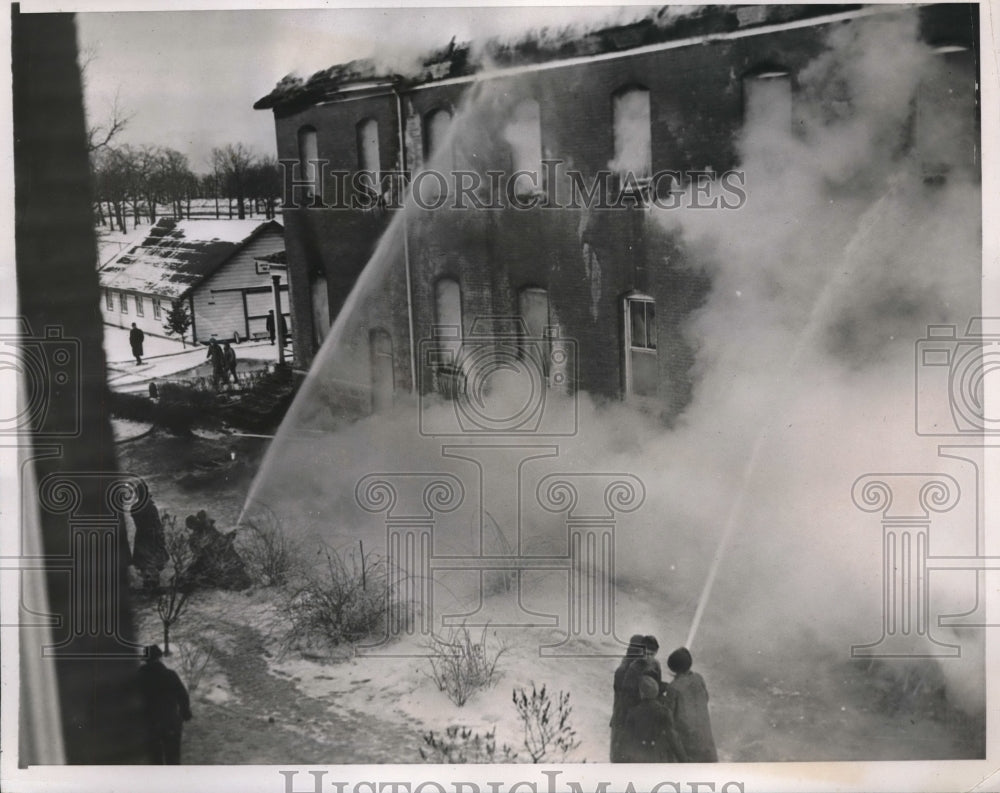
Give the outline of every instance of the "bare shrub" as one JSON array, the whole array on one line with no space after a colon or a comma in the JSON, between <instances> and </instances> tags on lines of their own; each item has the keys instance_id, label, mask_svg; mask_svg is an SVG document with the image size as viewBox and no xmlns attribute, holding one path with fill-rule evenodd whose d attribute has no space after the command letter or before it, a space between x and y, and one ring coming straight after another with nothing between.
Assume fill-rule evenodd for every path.
<instances>
[{"instance_id":1,"label":"bare shrub","mask_svg":"<svg viewBox=\"0 0 1000 793\"><path fill-rule=\"evenodd\" d=\"M177 643L179 672L189 692L194 694L215 656L215 648L210 644L206 644L186 642Z\"/></svg>"},{"instance_id":2,"label":"bare shrub","mask_svg":"<svg viewBox=\"0 0 1000 793\"><path fill-rule=\"evenodd\" d=\"M163 631L164 654L170 656L170 629L177 622L187 609L188 601L195 588L191 575L191 571L195 561L195 556L189 543L187 532L177 526L176 517L164 511L161 516L161 521L164 528L164 538L168 559L169 575L165 585L160 587L157 596L157 612L161 620Z\"/></svg>"},{"instance_id":3,"label":"bare shrub","mask_svg":"<svg viewBox=\"0 0 1000 793\"><path fill-rule=\"evenodd\" d=\"M418 749L421 757L425 762L437 764L492 763L515 762L518 754L506 743L498 749L496 743L496 727L481 734L465 727L457 726L448 726L443 734L439 735L432 731L422 734L425 746Z\"/></svg>"},{"instance_id":4,"label":"bare shrub","mask_svg":"<svg viewBox=\"0 0 1000 793\"><path fill-rule=\"evenodd\" d=\"M285 532L281 519L269 508L265 506L251 519L245 519L240 534L240 544L239 551L254 581L264 586L281 586L286 584L299 563L299 545L289 538Z\"/></svg>"},{"instance_id":5,"label":"bare shrub","mask_svg":"<svg viewBox=\"0 0 1000 793\"><path fill-rule=\"evenodd\" d=\"M383 627L391 595L387 588L386 566L382 559L372 555L359 557L353 553L345 555L334 549L323 548L324 564L318 569L304 573L299 582L288 587L281 611L289 624L282 642L284 650L323 643L332 646L356 642L375 633Z\"/></svg>"},{"instance_id":6,"label":"bare shrub","mask_svg":"<svg viewBox=\"0 0 1000 793\"><path fill-rule=\"evenodd\" d=\"M493 647L488 646L486 626L476 642L464 624L457 628L452 628L447 638L443 639L433 636L427 647L435 653L429 659L431 669L430 676L441 691L446 692L450 700L459 706L464 705L475 691L493 685L498 676L498 663L500 658L508 649L505 643L497 639L495 631Z\"/></svg>"},{"instance_id":7,"label":"bare shrub","mask_svg":"<svg viewBox=\"0 0 1000 793\"><path fill-rule=\"evenodd\" d=\"M532 681L530 697L524 688L513 690L513 701L523 724L523 744L533 763L552 762L565 762L568 754L581 744L576 738L576 731L568 724L572 710L567 692L560 691L555 700L550 698L545 685L538 689Z\"/></svg>"}]
</instances>

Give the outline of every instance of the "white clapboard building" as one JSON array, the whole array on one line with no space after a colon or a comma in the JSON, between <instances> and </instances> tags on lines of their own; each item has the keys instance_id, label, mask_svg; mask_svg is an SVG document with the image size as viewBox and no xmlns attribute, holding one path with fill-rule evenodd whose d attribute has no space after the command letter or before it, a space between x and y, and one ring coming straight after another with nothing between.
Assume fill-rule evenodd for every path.
<instances>
[{"instance_id":1,"label":"white clapboard building","mask_svg":"<svg viewBox=\"0 0 1000 793\"><path fill-rule=\"evenodd\" d=\"M265 336L268 310L273 308L272 275L267 262L277 260L284 249L283 226L275 220L182 220L162 217L152 226L142 241L122 251L99 269L104 322L114 326L128 328L134 323L147 334L165 335L164 325L173 301L182 299L194 321L185 339L206 342L212 337L242 339ZM282 309L288 323L287 279L281 271Z\"/></svg>"}]
</instances>

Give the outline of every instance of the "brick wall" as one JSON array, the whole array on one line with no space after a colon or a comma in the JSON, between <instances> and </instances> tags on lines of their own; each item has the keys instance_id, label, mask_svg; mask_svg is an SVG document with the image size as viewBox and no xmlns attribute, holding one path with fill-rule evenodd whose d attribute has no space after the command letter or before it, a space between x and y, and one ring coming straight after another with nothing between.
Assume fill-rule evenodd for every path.
<instances>
[{"instance_id":1,"label":"brick wall","mask_svg":"<svg viewBox=\"0 0 1000 793\"><path fill-rule=\"evenodd\" d=\"M684 320L705 298L710 284L685 264L684 251L637 208L596 209L466 210L446 209L410 212L406 220L413 295L415 341L430 338L435 320L434 289L439 278L455 278L461 285L464 330L467 335L476 316L516 313L518 291L527 286L545 288L563 334L575 340L579 350L579 388L610 399L623 396L623 300L632 290L648 294L657 302L659 399L665 417L677 416L691 397L693 351L680 332ZM743 121L743 77L761 69L787 69L794 100L798 74L823 48L829 25L817 25L598 60L473 83L429 84L403 90L406 166L419 169L424 159L424 118L438 107L456 111L455 166L479 171L510 168L511 154L501 130L520 99L531 98L539 102L543 153L590 177L607 166L614 155L612 94L624 86L637 85L649 90L653 169L725 171L736 166L736 143ZM335 316L396 212L302 209L285 212L293 310L309 313L309 274L323 271L329 280L331 317ZM297 159L297 130L307 123L317 128L320 157L330 159L332 168L357 168L356 123L367 117L378 119L382 168L393 167L400 160L396 95L385 93L350 101L336 101L275 117L280 158ZM366 330L382 326L393 335L397 388L410 388L410 351L403 246L397 239L380 284L362 309L352 343L363 344ZM298 360L309 361L313 352L310 322L294 321ZM922 21L925 39L943 26L925 12ZM565 178L554 187L561 202L568 198Z\"/></svg>"}]
</instances>

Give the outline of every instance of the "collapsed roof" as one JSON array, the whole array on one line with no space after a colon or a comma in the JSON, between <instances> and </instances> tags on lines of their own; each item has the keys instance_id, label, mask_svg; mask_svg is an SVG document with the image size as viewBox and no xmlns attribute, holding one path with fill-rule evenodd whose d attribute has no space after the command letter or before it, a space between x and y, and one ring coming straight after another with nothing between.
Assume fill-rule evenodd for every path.
<instances>
[{"instance_id":1,"label":"collapsed roof","mask_svg":"<svg viewBox=\"0 0 1000 793\"><path fill-rule=\"evenodd\" d=\"M630 24L603 27L590 31L542 29L513 40L490 39L476 44L451 41L448 45L421 58L405 73L388 70L369 58L332 66L305 79L295 75L285 76L269 94L254 103L254 109L268 109L305 107L349 90L383 84L404 88L499 69L630 50L663 42L730 32L740 29L859 9L862 5L799 5L698 6L666 6Z\"/></svg>"}]
</instances>

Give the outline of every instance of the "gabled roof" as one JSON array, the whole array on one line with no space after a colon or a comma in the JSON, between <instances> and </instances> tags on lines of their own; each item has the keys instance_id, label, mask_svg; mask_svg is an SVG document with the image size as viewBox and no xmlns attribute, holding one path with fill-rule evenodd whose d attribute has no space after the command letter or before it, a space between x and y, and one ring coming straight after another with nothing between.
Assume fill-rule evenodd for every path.
<instances>
[{"instance_id":1,"label":"gabled roof","mask_svg":"<svg viewBox=\"0 0 1000 793\"><path fill-rule=\"evenodd\" d=\"M99 270L100 285L104 288L144 293L175 299L201 283L259 234L268 229L282 232L282 225L273 220L179 220L161 217L140 243L127 249L116 256Z\"/></svg>"}]
</instances>

